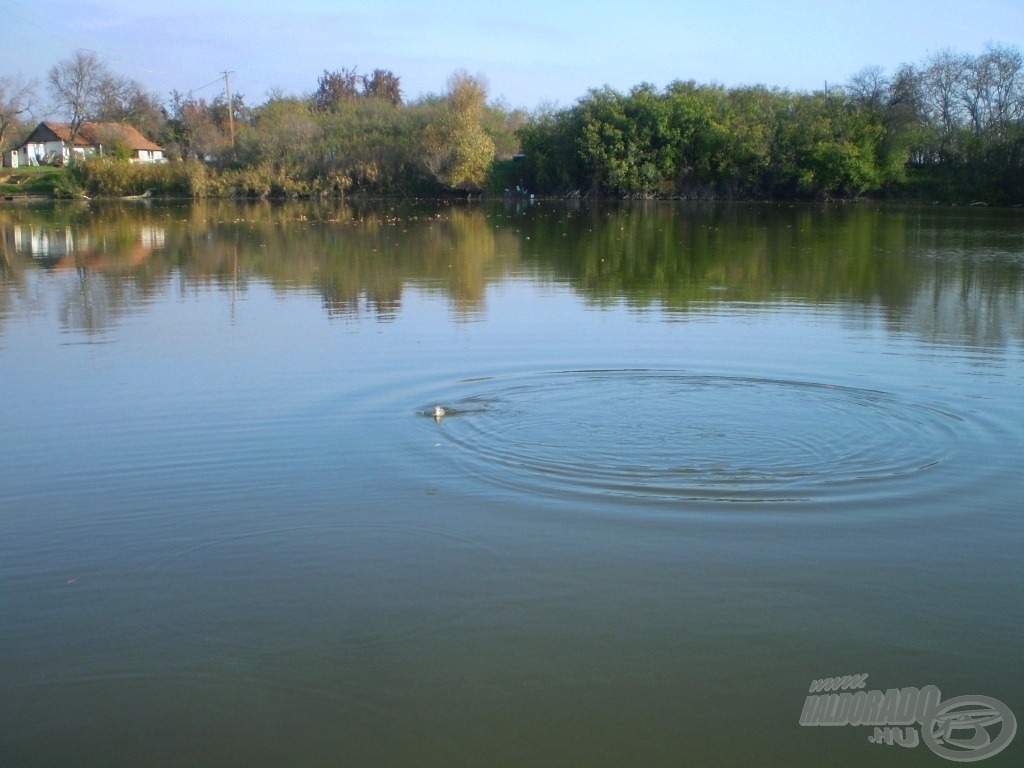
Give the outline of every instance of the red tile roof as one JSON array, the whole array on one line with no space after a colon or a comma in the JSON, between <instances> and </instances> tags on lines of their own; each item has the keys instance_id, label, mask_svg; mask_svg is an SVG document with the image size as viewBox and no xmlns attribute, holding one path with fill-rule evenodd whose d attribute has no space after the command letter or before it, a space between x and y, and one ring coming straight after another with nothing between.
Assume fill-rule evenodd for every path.
<instances>
[{"instance_id":1,"label":"red tile roof","mask_svg":"<svg viewBox=\"0 0 1024 768\"><path fill-rule=\"evenodd\" d=\"M122 139L131 150L162 151L162 147L147 139L136 129L131 125L113 122L98 123L92 122L84 122L75 138L75 147L96 146L105 142L109 143L112 137ZM68 143L71 131L69 124L45 121L40 124L46 127L63 141Z\"/></svg>"}]
</instances>

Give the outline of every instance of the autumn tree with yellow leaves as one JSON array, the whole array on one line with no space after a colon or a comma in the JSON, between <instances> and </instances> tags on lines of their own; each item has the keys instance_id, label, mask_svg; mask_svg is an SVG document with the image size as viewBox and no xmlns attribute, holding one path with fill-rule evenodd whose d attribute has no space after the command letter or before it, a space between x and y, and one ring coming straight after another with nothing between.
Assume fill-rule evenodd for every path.
<instances>
[{"instance_id":1,"label":"autumn tree with yellow leaves","mask_svg":"<svg viewBox=\"0 0 1024 768\"><path fill-rule=\"evenodd\" d=\"M483 76L472 76L460 69L449 78L441 118L438 122L429 124L424 131L424 159L430 173L444 186L451 189L478 190L483 187L495 152L495 144L483 127L487 104L487 85Z\"/></svg>"}]
</instances>

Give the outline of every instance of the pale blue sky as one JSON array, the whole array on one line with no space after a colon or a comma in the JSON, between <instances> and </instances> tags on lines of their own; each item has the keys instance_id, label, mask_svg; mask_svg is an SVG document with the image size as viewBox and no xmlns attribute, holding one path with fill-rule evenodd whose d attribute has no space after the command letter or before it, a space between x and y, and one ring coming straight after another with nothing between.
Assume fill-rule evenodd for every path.
<instances>
[{"instance_id":1,"label":"pale blue sky","mask_svg":"<svg viewBox=\"0 0 1024 768\"><path fill-rule=\"evenodd\" d=\"M988 40L1024 47L1024 1L878 0L754 2L750 0L654 0L633 4L619 0L484 2L441 0L421 3L296 0L292 4L262 0L0 0L0 74L20 73L43 80L49 66L79 47L99 52L116 71L134 77L164 98L173 87L184 92L210 83L225 69L234 70L232 85L252 103L261 102L269 88L277 86L294 93L310 92L322 70L354 66L364 73L382 67L399 74L407 96L443 90L448 75L459 67L488 76L492 96L504 96L514 105L533 107L544 101L570 105L589 88L608 84L623 90L644 80L662 86L678 78L731 85L759 83L796 89L820 89L826 81L839 84L865 65L880 65L889 70L947 47L977 54ZM219 89L215 84L197 92L211 98Z\"/></svg>"}]
</instances>

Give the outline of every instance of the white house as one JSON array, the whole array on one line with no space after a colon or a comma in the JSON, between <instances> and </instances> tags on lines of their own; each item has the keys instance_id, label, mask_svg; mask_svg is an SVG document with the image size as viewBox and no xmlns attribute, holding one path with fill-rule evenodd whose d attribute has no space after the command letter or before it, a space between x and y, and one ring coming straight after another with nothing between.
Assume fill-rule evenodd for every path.
<instances>
[{"instance_id":1,"label":"white house","mask_svg":"<svg viewBox=\"0 0 1024 768\"><path fill-rule=\"evenodd\" d=\"M136 129L130 125L118 123L97 123L87 122L82 124L75 138L73 150L77 155L83 157L112 150L115 144L122 143L132 151L131 161L145 163L161 162L165 160L162 148L146 138ZM39 124L25 142L14 151L11 161L13 167L44 164L66 164L72 150L70 140L71 130L68 124L44 121Z\"/></svg>"}]
</instances>

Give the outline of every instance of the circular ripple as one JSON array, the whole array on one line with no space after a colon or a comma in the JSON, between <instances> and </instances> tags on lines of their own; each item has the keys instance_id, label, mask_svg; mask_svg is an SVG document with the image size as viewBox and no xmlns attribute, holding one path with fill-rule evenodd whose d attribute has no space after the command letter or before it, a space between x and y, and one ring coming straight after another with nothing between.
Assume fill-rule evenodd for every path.
<instances>
[{"instance_id":1,"label":"circular ripple","mask_svg":"<svg viewBox=\"0 0 1024 768\"><path fill-rule=\"evenodd\" d=\"M456 448L455 460L465 469L491 483L529 493L661 501L692 500L735 502L849 501L932 488L963 448L967 424L957 415L880 391L797 381L736 377L683 375L675 372L631 371L577 371L535 375L521 379L468 382L463 385L474 390L445 406L449 414L442 427Z\"/></svg>"}]
</instances>

